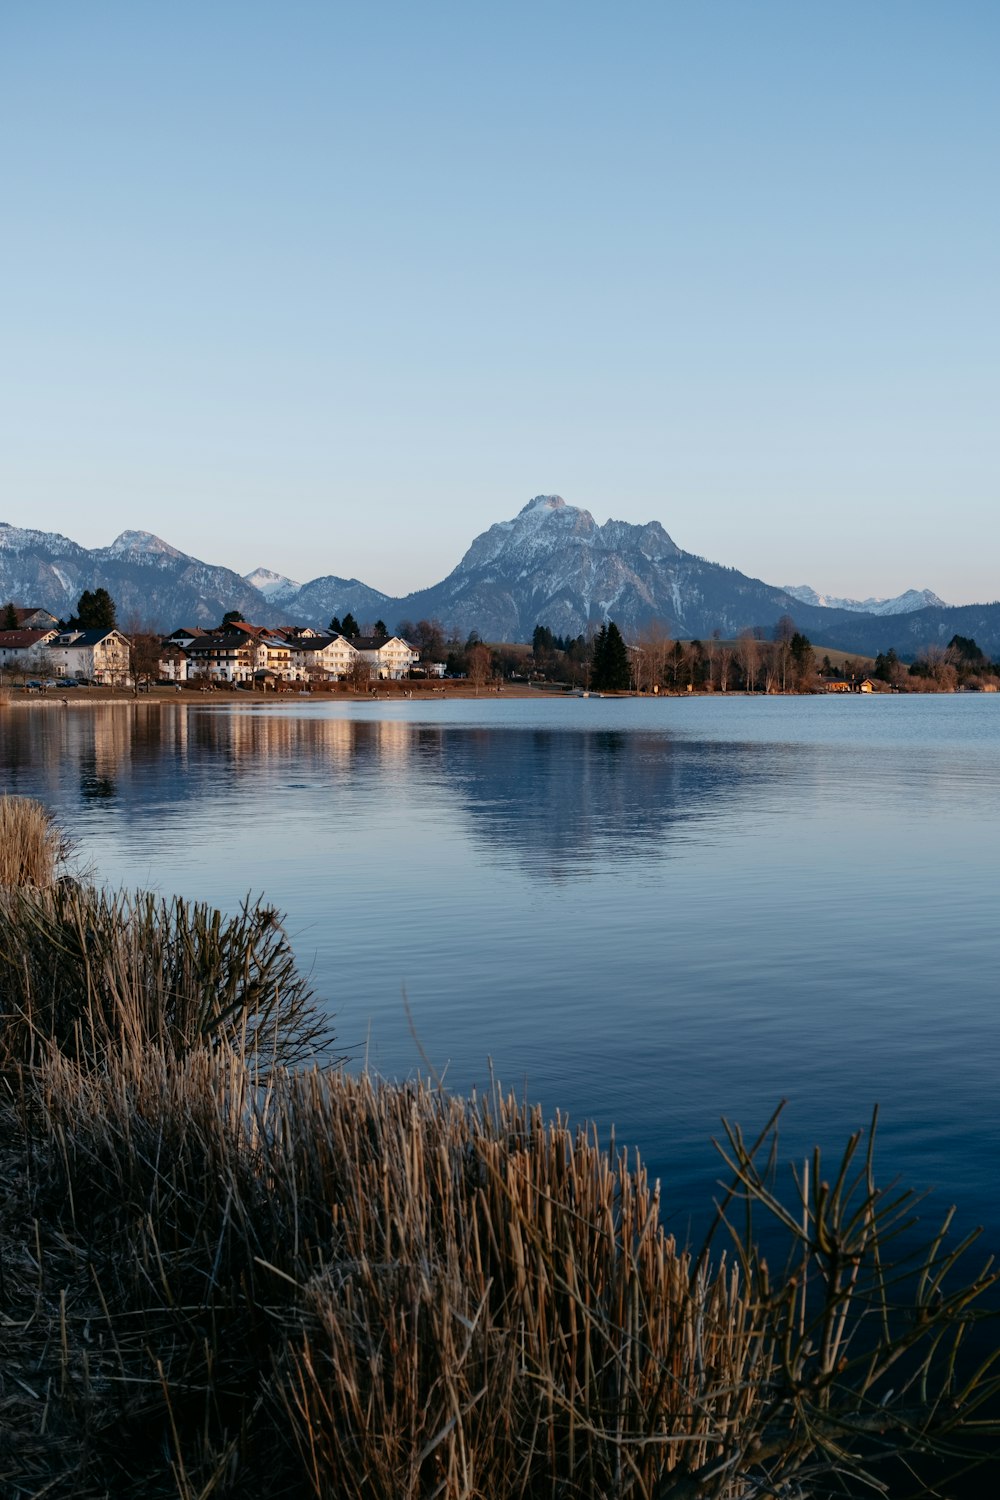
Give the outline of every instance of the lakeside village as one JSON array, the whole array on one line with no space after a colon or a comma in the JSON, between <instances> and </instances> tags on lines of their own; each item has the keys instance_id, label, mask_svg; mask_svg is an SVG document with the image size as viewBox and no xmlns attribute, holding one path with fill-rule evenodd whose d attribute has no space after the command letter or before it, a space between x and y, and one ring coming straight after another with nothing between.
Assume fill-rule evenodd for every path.
<instances>
[{"instance_id":1,"label":"lakeside village","mask_svg":"<svg viewBox=\"0 0 1000 1500\"><path fill-rule=\"evenodd\" d=\"M226 614L215 630L181 626L166 635L118 628L115 604L104 589L83 592L72 620L62 621L43 608L8 603L0 607L0 684L34 692L93 685L142 691L153 687L300 692L332 690L376 691L379 683L451 678L497 691L505 681L580 692L641 693L833 693L999 691L1000 671L970 639L955 635L946 647L930 645L908 664L891 649L873 659L831 650L821 654L786 615L771 629L746 629L737 639L675 640L655 622L627 643L614 621L593 633L567 639L538 624L531 643L486 644L474 632L463 643L436 621L402 622L392 634L381 620L362 628L349 612L322 632L309 626L269 627L246 622L235 611Z\"/></svg>"}]
</instances>

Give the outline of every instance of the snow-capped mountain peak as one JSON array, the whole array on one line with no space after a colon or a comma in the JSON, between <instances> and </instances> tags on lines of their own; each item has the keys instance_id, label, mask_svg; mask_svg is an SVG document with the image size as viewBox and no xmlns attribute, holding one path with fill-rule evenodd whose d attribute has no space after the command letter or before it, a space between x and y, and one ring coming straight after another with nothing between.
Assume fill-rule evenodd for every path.
<instances>
[{"instance_id":1,"label":"snow-capped mountain peak","mask_svg":"<svg viewBox=\"0 0 1000 1500\"><path fill-rule=\"evenodd\" d=\"M259 567L252 572L244 575L245 582L262 594L269 603L279 602L297 593L301 587L301 584L285 576L263 567Z\"/></svg>"},{"instance_id":2,"label":"snow-capped mountain peak","mask_svg":"<svg viewBox=\"0 0 1000 1500\"><path fill-rule=\"evenodd\" d=\"M135 530L125 530L117 536L107 548L101 549L109 557L135 556L181 558L184 554L149 531Z\"/></svg>"},{"instance_id":3,"label":"snow-capped mountain peak","mask_svg":"<svg viewBox=\"0 0 1000 1500\"><path fill-rule=\"evenodd\" d=\"M539 495L528 501L518 514L524 516L533 512L553 511L567 508L567 504L561 496L555 495Z\"/></svg>"},{"instance_id":4,"label":"snow-capped mountain peak","mask_svg":"<svg viewBox=\"0 0 1000 1500\"><path fill-rule=\"evenodd\" d=\"M870 597L863 600L820 594L808 585L795 586L785 586L786 593L803 603L818 607L844 610L878 616L888 616L911 613L927 607L949 607L930 589L920 590L910 589L899 595L890 597Z\"/></svg>"}]
</instances>

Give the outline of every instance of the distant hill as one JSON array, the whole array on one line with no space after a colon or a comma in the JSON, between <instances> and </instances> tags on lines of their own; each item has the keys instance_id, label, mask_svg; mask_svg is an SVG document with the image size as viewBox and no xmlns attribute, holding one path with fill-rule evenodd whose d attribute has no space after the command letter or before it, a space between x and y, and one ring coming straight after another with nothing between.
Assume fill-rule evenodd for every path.
<instances>
[{"instance_id":1,"label":"distant hill","mask_svg":"<svg viewBox=\"0 0 1000 1500\"><path fill-rule=\"evenodd\" d=\"M181 625L213 626L231 609L263 624L301 623L325 628L333 616L351 612L363 625L381 618L393 630L404 620L437 619L463 637L473 630L492 641L527 641L539 622L561 635L578 635L612 617L628 635L657 619L674 637L733 637L747 626L770 630L784 613L817 644L871 655L890 646L909 658L927 643L946 643L954 633L972 636L986 653L1000 658L1000 604L948 607L926 591L912 590L893 599L862 601L884 612L859 609L859 602L818 595L806 587L780 588L682 550L658 521L635 525L613 519L600 526L589 511L569 505L558 495L535 496L514 518L496 523L474 540L457 566L438 585L399 598L352 578L327 573L302 584L264 567L246 576L187 555L149 532L129 530L105 548L86 549L62 535L0 524L0 600L44 607L65 619L83 590L105 587L117 602L120 620L166 629ZM902 613L909 602L923 605Z\"/></svg>"}]
</instances>

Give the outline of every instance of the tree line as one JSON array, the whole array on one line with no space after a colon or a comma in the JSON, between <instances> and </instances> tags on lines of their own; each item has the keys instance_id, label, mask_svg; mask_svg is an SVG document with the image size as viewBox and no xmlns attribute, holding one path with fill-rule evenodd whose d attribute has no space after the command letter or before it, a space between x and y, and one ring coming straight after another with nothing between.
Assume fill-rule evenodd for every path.
<instances>
[{"instance_id":1,"label":"tree line","mask_svg":"<svg viewBox=\"0 0 1000 1500\"><path fill-rule=\"evenodd\" d=\"M436 619L400 620L395 630L418 651L422 668L442 664L448 676L469 678L479 686L514 678L532 678L595 691L804 693L838 680L855 686L866 676L894 691L917 693L1000 688L1000 669L971 638L955 634L946 646L931 644L922 648L912 662L905 662L893 647L871 659L821 656L787 613L769 630L760 626L744 629L736 639L723 639L717 630L709 639L674 640L661 621L651 621L628 642L613 619L586 634L561 636L542 622L535 626L529 651L519 644L486 644L475 630L464 637ZM117 629L117 607L107 589L84 590L70 619L59 622L61 629ZM160 636L132 620L126 630L133 647L133 675L144 683L157 680ZM349 612L332 618L328 628L353 640L364 635L386 640L390 633L382 618L364 626ZM13 630L19 626L15 604L0 605L0 629ZM218 628L224 630L243 618L239 610L226 611Z\"/></svg>"}]
</instances>

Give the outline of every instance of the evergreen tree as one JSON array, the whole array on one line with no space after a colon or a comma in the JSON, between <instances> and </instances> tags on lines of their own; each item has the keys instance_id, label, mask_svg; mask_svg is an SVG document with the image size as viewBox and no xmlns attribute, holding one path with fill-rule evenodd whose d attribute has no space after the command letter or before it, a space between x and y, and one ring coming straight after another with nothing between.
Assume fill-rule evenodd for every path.
<instances>
[{"instance_id":1,"label":"evergreen tree","mask_svg":"<svg viewBox=\"0 0 1000 1500\"><path fill-rule=\"evenodd\" d=\"M897 674L900 665L898 656L893 647L886 653L880 653L876 656L875 665L872 676L888 683L893 683Z\"/></svg>"},{"instance_id":2,"label":"evergreen tree","mask_svg":"<svg viewBox=\"0 0 1000 1500\"><path fill-rule=\"evenodd\" d=\"M343 634L343 627L340 620L336 615L331 620L329 626L330 633Z\"/></svg>"},{"instance_id":3,"label":"evergreen tree","mask_svg":"<svg viewBox=\"0 0 1000 1500\"><path fill-rule=\"evenodd\" d=\"M596 690L601 691L608 685L605 680L608 631L606 623L602 625L593 642L592 655L591 686Z\"/></svg>"},{"instance_id":4,"label":"evergreen tree","mask_svg":"<svg viewBox=\"0 0 1000 1500\"><path fill-rule=\"evenodd\" d=\"M344 617L342 627L342 632L347 638L357 637L360 633L360 628L355 618L350 611Z\"/></svg>"},{"instance_id":5,"label":"evergreen tree","mask_svg":"<svg viewBox=\"0 0 1000 1500\"><path fill-rule=\"evenodd\" d=\"M986 661L983 651L979 648L974 639L955 634L948 643L948 649L956 654L963 662L968 663L978 668L983 666Z\"/></svg>"},{"instance_id":6,"label":"evergreen tree","mask_svg":"<svg viewBox=\"0 0 1000 1500\"><path fill-rule=\"evenodd\" d=\"M78 600L76 612L72 623L79 629L108 629L116 627L116 605L105 588L99 588L94 591L85 590Z\"/></svg>"},{"instance_id":7,"label":"evergreen tree","mask_svg":"<svg viewBox=\"0 0 1000 1500\"><path fill-rule=\"evenodd\" d=\"M3 629L8 630L14 630L18 628L18 619L15 604L11 601L4 606L3 617Z\"/></svg>"},{"instance_id":8,"label":"evergreen tree","mask_svg":"<svg viewBox=\"0 0 1000 1500\"><path fill-rule=\"evenodd\" d=\"M375 622L373 633L376 638L383 640L387 639L388 633L387 628L383 620L380 619Z\"/></svg>"},{"instance_id":9,"label":"evergreen tree","mask_svg":"<svg viewBox=\"0 0 1000 1500\"><path fill-rule=\"evenodd\" d=\"M233 624L242 622L243 618L241 611L237 610L230 610L225 613L221 622L220 630L225 631Z\"/></svg>"},{"instance_id":10,"label":"evergreen tree","mask_svg":"<svg viewBox=\"0 0 1000 1500\"><path fill-rule=\"evenodd\" d=\"M616 624L612 621L602 626L595 639L593 649L592 686L598 691L625 691L631 686L631 671L627 648Z\"/></svg>"},{"instance_id":11,"label":"evergreen tree","mask_svg":"<svg viewBox=\"0 0 1000 1500\"><path fill-rule=\"evenodd\" d=\"M627 691L631 685L631 668L627 648L616 624L612 620L608 625L605 652L605 671L607 688L612 691Z\"/></svg>"}]
</instances>

